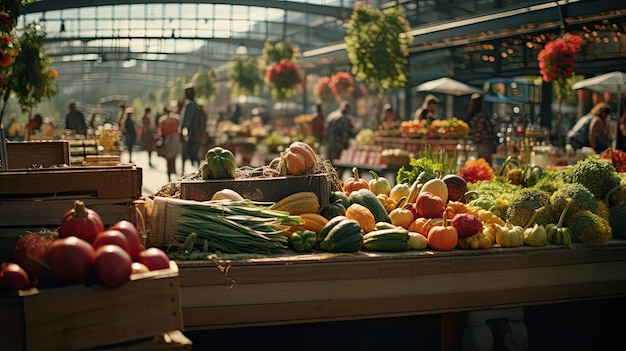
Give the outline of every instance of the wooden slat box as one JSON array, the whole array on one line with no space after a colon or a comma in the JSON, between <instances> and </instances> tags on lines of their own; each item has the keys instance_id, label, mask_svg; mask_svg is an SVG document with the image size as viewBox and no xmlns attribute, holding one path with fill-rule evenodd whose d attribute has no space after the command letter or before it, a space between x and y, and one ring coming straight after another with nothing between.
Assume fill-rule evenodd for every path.
<instances>
[{"instance_id":1,"label":"wooden slat box","mask_svg":"<svg viewBox=\"0 0 626 351\"><path fill-rule=\"evenodd\" d=\"M0 323L3 327L0 331L3 349L21 351L68 350L80 350L156 336L167 332L183 329L178 266L172 260L169 269L134 274L130 282L118 288L110 288L98 285L91 286L79 285L50 289L32 289L12 294L0 294Z\"/></svg>"},{"instance_id":2,"label":"wooden slat box","mask_svg":"<svg viewBox=\"0 0 626 351\"><path fill-rule=\"evenodd\" d=\"M15 169L30 168L34 166L41 167L49 167L63 164L70 165L70 149L68 141L27 141L25 142L7 142L8 166L9 169Z\"/></svg>"},{"instance_id":3,"label":"wooden slat box","mask_svg":"<svg viewBox=\"0 0 626 351\"><path fill-rule=\"evenodd\" d=\"M0 171L0 260L6 260L19 236L28 231L34 231L44 228L54 228L58 227L65 212L73 207L74 200L79 199L101 216L105 225L109 226L120 220L125 219L135 223L135 210L132 202L141 197L142 169L131 165L110 167L67 167Z\"/></svg>"},{"instance_id":4,"label":"wooden slat box","mask_svg":"<svg viewBox=\"0 0 626 351\"><path fill-rule=\"evenodd\" d=\"M180 185L181 199L190 200L203 201L210 200L214 193L225 188L229 188L237 192L245 198L255 201L264 201L275 202L287 196L298 192L309 191L316 193L322 206L328 205L331 191L331 186L326 174L317 174L312 176L301 176L269 177L265 178L259 177L245 179L223 180L194 180L182 181Z\"/></svg>"}]
</instances>

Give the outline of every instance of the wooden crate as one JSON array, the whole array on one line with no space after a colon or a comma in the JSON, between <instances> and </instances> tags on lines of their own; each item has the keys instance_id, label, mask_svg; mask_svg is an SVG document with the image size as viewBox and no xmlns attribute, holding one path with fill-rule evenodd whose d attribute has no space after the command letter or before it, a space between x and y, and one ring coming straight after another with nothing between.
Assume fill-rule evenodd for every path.
<instances>
[{"instance_id":1,"label":"wooden crate","mask_svg":"<svg viewBox=\"0 0 626 351\"><path fill-rule=\"evenodd\" d=\"M141 197L142 169L131 165L111 167L71 167L0 171L0 260L7 260L13 246L20 236L29 231L34 231L44 228L54 228L58 227L65 212L72 208L75 200L82 200L90 208L98 212L106 227L120 220L125 219L135 223L136 212L133 203Z\"/></svg>"},{"instance_id":2,"label":"wooden crate","mask_svg":"<svg viewBox=\"0 0 626 351\"><path fill-rule=\"evenodd\" d=\"M214 193L225 188L229 188L237 192L245 198L255 201L264 201L275 202L287 196L298 192L309 191L316 193L322 206L328 205L331 191L331 186L326 174L317 174L312 176L300 176L270 177L264 178L260 177L245 179L223 180L196 180L182 181L180 185L181 198L187 200L205 201L210 199Z\"/></svg>"},{"instance_id":3,"label":"wooden crate","mask_svg":"<svg viewBox=\"0 0 626 351\"><path fill-rule=\"evenodd\" d=\"M19 169L37 167L49 167L59 165L70 165L70 147L68 141L25 141L23 142L6 142L8 161L7 165L9 169Z\"/></svg>"},{"instance_id":4,"label":"wooden crate","mask_svg":"<svg viewBox=\"0 0 626 351\"><path fill-rule=\"evenodd\" d=\"M0 295L0 324L4 326L0 331L0 339L3 343L3 349L21 351L66 350L81 350L146 338L150 338L164 333L183 329L178 266L172 260L169 269L135 274L130 282L118 288L109 288L98 285L91 286L79 285L50 289L32 289L12 294Z\"/></svg>"}]
</instances>

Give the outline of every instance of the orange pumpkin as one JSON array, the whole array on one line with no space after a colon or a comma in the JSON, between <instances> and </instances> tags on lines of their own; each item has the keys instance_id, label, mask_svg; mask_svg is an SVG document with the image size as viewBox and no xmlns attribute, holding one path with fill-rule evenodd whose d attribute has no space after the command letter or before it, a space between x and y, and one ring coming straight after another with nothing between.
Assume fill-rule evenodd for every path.
<instances>
[{"instance_id":1,"label":"orange pumpkin","mask_svg":"<svg viewBox=\"0 0 626 351\"><path fill-rule=\"evenodd\" d=\"M366 233L373 231L375 228L376 220L372 212L366 207L357 203L352 203L347 209L345 215L349 219L356 220L359 224L362 230Z\"/></svg>"},{"instance_id":2,"label":"orange pumpkin","mask_svg":"<svg viewBox=\"0 0 626 351\"><path fill-rule=\"evenodd\" d=\"M315 167L318 163L318 159L317 155L309 145L303 142L295 141L285 150L283 157L287 170L288 174L295 175L301 175Z\"/></svg>"},{"instance_id":3,"label":"orange pumpkin","mask_svg":"<svg viewBox=\"0 0 626 351\"><path fill-rule=\"evenodd\" d=\"M349 179L344 180L342 188L344 192L348 195L352 192L361 189L369 189L369 185L368 181L364 179L359 177L358 169L356 167L352 167L353 177L347 178Z\"/></svg>"},{"instance_id":4,"label":"orange pumpkin","mask_svg":"<svg viewBox=\"0 0 626 351\"><path fill-rule=\"evenodd\" d=\"M430 229L437 225L441 225L442 221L437 221L440 219L431 219L423 217L419 217L412 222L407 229L411 232L416 232L428 237Z\"/></svg>"},{"instance_id":5,"label":"orange pumpkin","mask_svg":"<svg viewBox=\"0 0 626 351\"><path fill-rule=\"evenodd\" d=\"M428 233L428 245L432 248L439 251L450 251L457 247L458 241L458 234L456 229L448 224L447 220L447 216L444 211L443 225L439 226L435 226L430 229Z\"/></svg>"}]
</instances>

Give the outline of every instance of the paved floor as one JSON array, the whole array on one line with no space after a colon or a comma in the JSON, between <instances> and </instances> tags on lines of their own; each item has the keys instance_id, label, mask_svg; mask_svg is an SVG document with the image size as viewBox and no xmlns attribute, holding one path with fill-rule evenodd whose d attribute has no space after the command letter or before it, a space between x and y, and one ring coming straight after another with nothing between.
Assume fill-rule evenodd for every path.
<instances>
[{"instance_id":1,"label":"paved floor","mask_svg":"<svg viewBox=\"0 0 626 351\"><path fill-rule=\"evenodd\" d=\"M168 183L166 160L164 158L157 156L156 151L151 154L152 166L151 168L149 164L148 152L141 150L134 150L132 154L133 163L138 167L142 168L142 194L145 196L153 194L162 186ZM177 173L178 177L182 177L182 159L180 156L177 160ZM121 159L122 163L129 163L129 154L126 150L122 152ZM188 173L195 171L188 160L185 166L185 172Z\"/></svg>"}]
</instances>

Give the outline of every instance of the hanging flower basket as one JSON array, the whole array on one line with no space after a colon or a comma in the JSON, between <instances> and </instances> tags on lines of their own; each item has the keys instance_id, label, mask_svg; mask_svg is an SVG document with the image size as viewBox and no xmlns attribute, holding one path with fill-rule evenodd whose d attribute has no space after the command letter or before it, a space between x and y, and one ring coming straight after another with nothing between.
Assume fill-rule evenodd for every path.
<instances>
[{"instance_id":1,"label":"hanging flower basket","mask_svg":"<svg viewBox=\"0 0 626 351\"><path fill-rule=\"evenodd\" d=\"M547 43L539 53L537 57L539 64L540 73L545 82L557 81L562 82L573 75L575 66L574 57L581 50L582 38L574 34L566 33L566 34Z\"/></svg>"},{"instance_id":2,"label":"hanging flower basket","mask_svg":"<svg viewBox=\"0 0 626 351\"><path fill-rule=\"evenodd\" d=\"M272 95L278 99L283 100L291 96L297 84L301 83L301 78L299 70L293 61L287 60L281 60L279 63L272 65L267 68L265 79L268 84L272 86Z\"/></svg>"},{"instance_id":3,"label":"hanging flower basket","mask_svg":"<svg viewBox=\"0 0 626 351\"><path fill-rule=\"evenodd\" d=\"M331 99L333 95L333 93L329 85L330 83L330 77L325 76L318 79L318 81L314 89L314 95L318 100L322 101Z\"/></svg>"},{"instance_id":4,"label":"hanging flower basket","mask_svg":"<svg viewBox=\"0 0 626 351\"><path fill-rule=\"evenodd\" d=\"M560 37L555 39L547 43L537 56L539 70L544 82L554 82L556 85L556 92L558 103L557 124L560 125L562 117L561 107L564 99L571 89L570 85L567 80L574 74L575 65L574 58L577 53L581 51L582 39L579 35L567 33ZM561 130L559 127L557 133L557 142L560 147L563 141Z\"/></svg>"},{"instance_id":5,"label":"hanging flower basket","mask_svg":"<svg viewBox=\"0 0 626 351\"><path fill-rule=\"evenodd\" d=\"M352 92L354 84L354 79L350 73L344 72L338 72L333 74L330 79L329 86L334 95L338 97L342 97Z\"/></svg>"}]
</instances>

